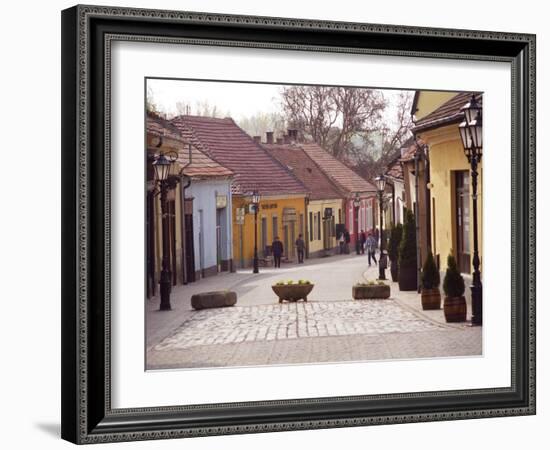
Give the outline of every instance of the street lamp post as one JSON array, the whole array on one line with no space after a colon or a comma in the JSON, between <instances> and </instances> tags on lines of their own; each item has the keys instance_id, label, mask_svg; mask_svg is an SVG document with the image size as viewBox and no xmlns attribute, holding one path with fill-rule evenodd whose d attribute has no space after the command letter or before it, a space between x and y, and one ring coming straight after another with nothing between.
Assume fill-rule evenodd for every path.
<instances>
[{"instance_id":1,"label":"street lamp post","mask_svg":"<svg viewBox=\"0 0 550 450\"><path fill-rule=\"evenodd\" d=\"M168 240L169 230L167 195L168 191L172 186L169 178L172 166L175 161L175 157L166 158L164 154L160 153L153 163L156 179L159 183L160 187L160 195L162 219L162 263L160 281L160 310L171 310L170 296L171 288L170 254L169 239Z\"/></svg>"},{"instance_id":2,"label":"street lamp post","mask_svg":"<svg viewBox=\"0 0 550 450\"><path fill-rule=\"evenodd\" d=\"M254 206L254 248L253 269L253 273L257 274L259 271L258 251L257 244L258 237L257 234L257 228L258 230L257 219L258 211L260 200L260 194L255 190L252 195L252 203Z\"/></svg>"},{"instance_id":3,"label":"street lamp post","mask_svg":"<svg viewBox=\"0 0 550 450\"><path fill-rule=\"evenodd\" d=\"M473 229L474 250L472 263L474 268L471 288L472 306L472 325L482 325L482 289L481 276L479 268L480 262L478 250L477 190L478 176L478 164L480 163L482 155L482 108L476 99L474 94L469 102L461 110L464 115L464 120L459 126L459 130L465 154L471 167L472 189Z\"/></svg>"},{"instance_id":4,"label":"street lamp post","mask_svg":"<svg viewBox=\"0 0 550 450\"><path fill-rule=\"evenodd\" d=\"M355 228L355 242L356 254L359 255L360 253L360 245L361 245L359 241L360 240L359 231L359 211L361 202L360 200L360 196L358 192L356 192L354 198L353 202L354 210L354 224L353 224Z\"/></svg>"},{"instance_id":5,"label":"street lamp post","mask_svg":"<svg viewBox=\"0 0 550 450\"><path fill-rule=\"evenodd\" d=\"M386 183L386 179L384 175L381 175L377 177L376 176L375 180L377 188L379 200L379 211L380 233L380 246L379 269L379 280L386 280L385 273L385 265L387 265L382 262L385 261L384 255L385 245L385 240L383 236L384 232L383 231L383 199L385 188Z\"/></svg>"}]
</instances>

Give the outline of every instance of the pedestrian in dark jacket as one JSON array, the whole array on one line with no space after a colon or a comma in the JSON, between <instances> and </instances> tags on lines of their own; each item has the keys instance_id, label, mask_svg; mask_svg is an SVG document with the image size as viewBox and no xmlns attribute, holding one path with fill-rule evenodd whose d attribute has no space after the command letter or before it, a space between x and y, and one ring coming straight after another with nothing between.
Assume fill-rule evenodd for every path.
<instances>
[{"instance_id":1,"label":"pedestrian in dark jacket","mask_svg":"<svg viewBox=\"0 0 550 450\"><path fill-rule=\"evenodd\" d=\"M284 252L284 250L283 243L280 241L278 236L277 235L272 243L272 251L274 259L274 266L278 268L280 268L281 258Z\"/></svg>"},{"instance_id":2,"label":"pedestrian in dark jacket","mask_svg":"<svg viewBox=\"0 0 550 450\"><path fill-rule=\"evenodd\" d=\"M304 262L305 242L302 237L302 234L299 234L298 238L295 242L295 243L297 250L298 259L298 263L302 263Z\"/></svg>"},{"instance_id":3,"label":"pedestrian in dark jacket","mask_svg":"<svg viewBox=\"0 0 550 450\"><path fill-rule=\"evenodd\" d=\"M361 254L364 254L365 250L365 244L367 239L366 234L363 229L362 231L361 229L360 236L360 250Z\"/></svg>"},{"instance_id":4,"label":"pedestrian in dark jacket","mask_svg":"<svg viewBox=\"0 0 550 450\"><path fill-rule=\"evenodd\" d=\"M350 253L350 248L351 236L348 230L346 229L344 230L345 248L345 253L348 254Z\"/></svg>"}]
</instances>

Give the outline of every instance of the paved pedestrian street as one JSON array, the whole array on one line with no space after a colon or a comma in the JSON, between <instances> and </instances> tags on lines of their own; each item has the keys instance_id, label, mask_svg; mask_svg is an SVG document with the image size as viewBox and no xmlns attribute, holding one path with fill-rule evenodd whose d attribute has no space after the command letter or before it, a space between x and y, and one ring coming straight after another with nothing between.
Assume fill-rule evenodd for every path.
<instances>
[{"instance_id":1,"label":"paved pedestrian street","mask_svg":"<svg viewBox=\"0 0 550 450\"><path fill-rule=\"evenodd\" d=\"M251 306L226 309L203 310L195 313L170 337L155 346L155 350L164 350L183 349L202 345L279 340L326 336L346 336L360 334L407 333L438 330L444 327L420 318L391 300L372 300L370 301L350 301L315 303L299 303Z\"/></svg>"},{"instance_id":2,"label":"paved pedestrian street","mask_svg":"<svg viewBox=\"0 0 550 450\"><path fill-rule=\"evenodd\" d=\"M154 299L148 303L147 324L147 369L158 369L268 365L421 358L456 356L481 355L482 327L471 327L466 324L445 324L442 310L422 311L418 293L399 291L397 284L390 281L391 297L386 300L351 300L351 287L355 282L377 278L377 267L368 267L365 256L343 255L323 259L311 260L302 265L288 264L281 269L263 269L259 275L247 271L210 277L172 291L172 311L159 311ZM310 279L316 285L307 302L279 304L270 286L281 279ZM190 294L223 288L234 290L238 296L237 306L196 311L190 307Z\"/></svg>"}]
</instances>

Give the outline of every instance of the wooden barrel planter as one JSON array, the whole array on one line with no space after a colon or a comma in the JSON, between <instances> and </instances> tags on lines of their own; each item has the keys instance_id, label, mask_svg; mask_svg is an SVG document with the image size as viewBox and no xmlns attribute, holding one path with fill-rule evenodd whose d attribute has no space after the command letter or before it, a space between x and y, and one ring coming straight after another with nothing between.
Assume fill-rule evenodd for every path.
<instances>
[{"instance_id":1,"label":"wooden barrel planter","mask_svg":"<svg viewBox=\"0 0 550 450\"><path fill-rule=\"evenodd\" d=\"M417 290L417 269L416 265L402 266L399 266L398 273L398 277L399 289L402 291L412 291Z\"/></svg>"},{"instance_id":2,"label":"wooden barrel planter","mask_svg":"<svg viewBox=\"0 0 550 450\"><path fill-rule=\"evenodd\" d=\"M308 294L313 290L314 284L292 284L290 285L287 284L283 285L272 285L272 289L279 298L279 303L282 303L284 301L295 302L301 300L307 302L307 298Z\"/></svg>"},{"instance_id":3,"label":"wooden barrel planter","mask_svg":"<svg viewBox=\"0 0 550 450\"><path fill-rule=\"evenodd\" d=\"M362 299L386 299L390 297L390 285L356 285L352 287L352 295L353 299L357 300Z\"/></svg>"},{"instance_id":4,"label":"wooden barrel planter","mask_svg":"<svg viewBox=\"0 0 550 450\"><path fill-rule=\"evenodd\" d=\"M459 297L444 297L444 312L445 318L447 322L466 322L466 310L467 312L465 296Z\"/></svg>"},{"instance_id":5,"label":"wooden barrel planter","mask_svg":"<svg viewBox=\"0 0 550 450\"><path fill-rule=\"evenodd\" d=\"M421 302L423 310L433 310L441 308L441 296L440 292L438 288L432 289L422 289L421 294Z\"/></svg>"},{"instance_id":6,"label":"wooden barrel planter","mask_svg":"<svg viewBox=\"0 0 550 450\"><path fill-rule=\"evenodd\" d=\"M191 305L194 309L198 310L208 308L213 308L231 306L235 305L237 301L237 296L235 292L231 291L213 291L211 292L207 292L196 294L191 297Z\"/></svg>"}]
</instances>

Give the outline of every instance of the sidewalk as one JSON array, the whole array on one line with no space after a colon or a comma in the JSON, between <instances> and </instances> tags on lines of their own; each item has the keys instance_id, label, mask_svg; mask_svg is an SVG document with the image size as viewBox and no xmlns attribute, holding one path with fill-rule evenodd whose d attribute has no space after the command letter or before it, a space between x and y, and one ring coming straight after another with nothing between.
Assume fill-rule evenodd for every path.
<instances>
[{"instance_id":1,"label":"sidewalk","mask_svg":"<svg viewBox=\"0 0 550 450\"><path fill-rule=\"evenodd\" d=\"M458 323L447 323L445 319L443 307L444 293L440 285L441 297L441 309L437 310L423 310L421 302L421 294L416 291L400 291L398 283L391 280L391 274L389 268L385 272L387 280L386 283L390 285L391 292L390 297L402 306L425 318L433 322L455 328L471 327L471 295L470 290L471 276L467 275L463 275L466 287L464 295L466 299L467 309L466 322ZM363 275L366 280L378 279L379 274L378 266L373 266L363 273ZM443 274L440 279L443 280Z\"/></svg>"}]
</instances>

